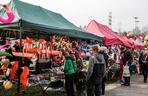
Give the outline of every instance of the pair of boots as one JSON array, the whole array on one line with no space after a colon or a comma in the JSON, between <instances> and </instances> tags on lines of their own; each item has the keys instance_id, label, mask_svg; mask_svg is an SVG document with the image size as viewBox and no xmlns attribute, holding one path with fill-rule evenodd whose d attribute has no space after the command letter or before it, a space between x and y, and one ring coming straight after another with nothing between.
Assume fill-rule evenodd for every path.
<instances>
[{"instance_id":1,"label":"pair of boots","mask_svg":"<svg viewBox=\"0 0 148 96\"><path fill-rule=\"evenodd\" d=\"M129 86L130 86L130 77L124 77L124 82L120 85Z\"/></svg>"}]
</instances>

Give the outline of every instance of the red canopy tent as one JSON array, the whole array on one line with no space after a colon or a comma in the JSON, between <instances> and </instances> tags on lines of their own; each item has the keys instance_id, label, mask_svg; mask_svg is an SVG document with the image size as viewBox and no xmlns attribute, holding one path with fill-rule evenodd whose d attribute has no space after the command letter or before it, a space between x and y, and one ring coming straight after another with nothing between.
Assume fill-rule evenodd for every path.
<instances>
[{"instance_id":1,"label":"red canopy tent","mask_svg":"<svg viewBox=\"0 0 148 96\"><path fill-rule=\"evenodd\" d=\"M122 37L121 37L117 34L113 32L110 28L105 25L103 25L99 23L94 20L92 20L88 25L86 29L86 31L93 34L104 38L104 41L105 45L114 45L112 44L119 45L123 45L129 47L131 47L129 43L124 41Z\"/></svg>"},{"instance_id":2,"label":"red canopy tent","mask_svg":"<svg viewBox=\"0 0 148 96\"><path fill-rule=\"evenodd\" d=\"M134 44L134 48L137 49L143 49L144 48L144 44L141 44L137 42L131 38L130 39Z\"/></svg>"},{"instance_id":3,"label":"red canopy tent","mask_svg":"<svg viewBox=\"0 0 148 96\"><path fill-rule=\"evenodd\" d=\"M124 36L120 36L126 41L124 42L128 42L130 44L131 48L134 48L135 45L133 41L131 41L128 37Z\"/></svg>"}]
</instances>

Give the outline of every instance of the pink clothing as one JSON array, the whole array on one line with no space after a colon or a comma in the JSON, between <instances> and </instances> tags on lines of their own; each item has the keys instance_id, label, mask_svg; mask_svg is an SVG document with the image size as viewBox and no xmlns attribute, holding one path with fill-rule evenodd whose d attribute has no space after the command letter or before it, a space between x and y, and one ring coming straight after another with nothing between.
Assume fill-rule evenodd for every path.
<instances>
[{"instance_id":1,"label":"pink clothing","mask_svg":"<svg viewBox=\"0 0 148 96\"><path fill-rule=\"evenodd\" d=\"M123 67L124 67L123 63L123 59L124 53L121 53L120 56L120 80L123 80Z\"/></svg>"}]
</instances>

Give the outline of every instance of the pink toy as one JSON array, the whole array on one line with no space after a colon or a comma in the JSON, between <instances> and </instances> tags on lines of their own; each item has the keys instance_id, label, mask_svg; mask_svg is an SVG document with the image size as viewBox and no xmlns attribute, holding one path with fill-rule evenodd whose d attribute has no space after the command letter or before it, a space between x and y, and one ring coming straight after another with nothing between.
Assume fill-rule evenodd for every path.
<instances>
[{"instance_id":1,"label":"pink toy","mask_svg":"<svg viewBox=\"0 0 148 96\"><path fill-rule=\"evenodd\" d=\"M11 11L8 7L8 5L3 5L3 7L7 14L8 18L6 19L5 19L0 16L0 22L4 23L2 24L7 24L12 22L14 20L15 16L13 12L14 11Z\"/></svg>"}]
</instances>

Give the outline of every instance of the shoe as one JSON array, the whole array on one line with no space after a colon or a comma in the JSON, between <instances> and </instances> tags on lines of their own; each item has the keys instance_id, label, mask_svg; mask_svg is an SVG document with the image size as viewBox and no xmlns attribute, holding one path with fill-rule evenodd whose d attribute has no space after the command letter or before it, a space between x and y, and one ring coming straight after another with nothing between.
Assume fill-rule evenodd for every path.
<instances>
[{"instance_id":1,"label":"shoe","mask_svg":"<svg viewBox=\"0 0 148 96\"><path fill-rule=\"evenodd\" d=\"M121 85L125 86L127 84L123 83Z\"/></svg>"},{"instance_id":2,"label":"shoe","mask_svg":"<svg viewBox=\"0 0 148 96\"><path fill-rule=\"evenodd\" d=\"M122 82L121 81L121 85L124 85L126 83Z\"/></svg>"},{"instance_id":3,"label":"shoe","mask_svg":"<svg viewBox=\"0 0 148 96\"><path fill-rule=\"evenodd\" d=\"M125 86L130 86L130 84L126 84Z\"/></svg>"},{"instance_id":4,"label":"shoe","mask_svg":"<svg viewBox=\"0 0 148 96\"><path fill-rule=\"evenodd\" d=\"M121 80L119 81L122 83L125 81Z\"/></svg>"}]
</instances>

